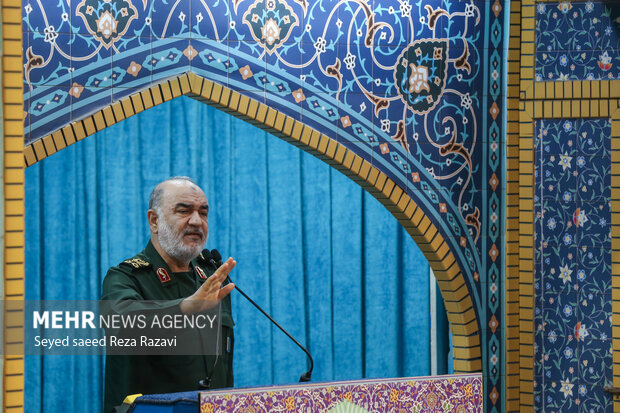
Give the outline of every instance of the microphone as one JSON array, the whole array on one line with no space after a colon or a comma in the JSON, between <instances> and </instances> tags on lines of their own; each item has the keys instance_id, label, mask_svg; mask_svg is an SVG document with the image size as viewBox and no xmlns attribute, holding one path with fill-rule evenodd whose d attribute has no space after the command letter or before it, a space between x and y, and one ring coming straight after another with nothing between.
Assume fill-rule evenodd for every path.
<instances>
[{"instance_id":1,"label":"microphone","mask_svg":"<svg viewBox=\"0 0 620 413\"><path fill-rule=\"evenodd\" d=\"M235 284L235 289L247 300L253 305L266 317L300 348L305 352L310 362L310 367L308 371L302 374L299 381L302 382L310 382L313 369L313 358L307 349L303 346L289 333L278 323L257 304ZM222 257L218 250L216 249L211 250L205 249L202 254L206 260L216 267L222 266ZM232 282L231 278L228 275L227 279Z\"/></svg>"}]
</instances>

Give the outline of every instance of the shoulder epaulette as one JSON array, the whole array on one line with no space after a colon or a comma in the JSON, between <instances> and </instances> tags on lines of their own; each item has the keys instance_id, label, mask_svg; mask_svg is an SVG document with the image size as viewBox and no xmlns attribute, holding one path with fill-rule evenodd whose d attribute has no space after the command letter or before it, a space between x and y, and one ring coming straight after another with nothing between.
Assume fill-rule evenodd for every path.
<instances>
[{"instance_id":1,"label":"shoulder epaulette","mask_svg":"<svg viewBox=\"0 0 620 413\"><path fill-rule=\"evenodd\" d=\"M133 258L131 259L126 260L121 264L126 264L131 266L134 270L145 269L150 268L152 264L139 258Z\"/></svg>"}]
</instances>

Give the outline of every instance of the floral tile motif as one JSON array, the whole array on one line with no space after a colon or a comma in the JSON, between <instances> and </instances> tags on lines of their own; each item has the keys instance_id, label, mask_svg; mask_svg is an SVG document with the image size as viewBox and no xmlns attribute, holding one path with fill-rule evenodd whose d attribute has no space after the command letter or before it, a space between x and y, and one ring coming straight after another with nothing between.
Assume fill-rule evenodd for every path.
<instances>
[{"instance_id":1,"label":"floral tile motif","mask_svg":"<svg viewBox=\"0 0 620 413\"><path fill-rule=\"evenodd\" d=\"M605 160L610 157L580 155L576 157L577 174L578 172L576 194L578 200L586 202L603 202L611 198L611 179L610 172L605 166Z\"/></svg>"},{"instance_id":2,"label":"floral tile motif","mask_svg":"<svg viewBox=\"0 0 620 413\"><path fill-rule=\"evenodd\" d=\"M606 202L597 202L593 203L579 202L573 215L577 227L576 238L579 248L607 248L611 249L611 231L609 219L611 215L610 208L610 201Z\"/></svg>"},{"instance_id":3,"label":"floral tile motif","mask_svg":"<svg viewBox=\"0 0 620 413\"><path fill-rule=\"evenodd\" d=\"M599 294L611 294L611 279L599 277L598 274L604 274L611 273L611 252L610 248L589 248L585 246L577 248L577 259L576 264L578 268L577 273L577 280L579 283L579 287L583 292Z\"/></svg>"},{"instance_id":4,"label":"floral tile motif","mask_svg":"<svg viewBox=\"0 0 620 413\"><path fill-rule=\"evenodd\" d=\"M611 321L610 317L611 311L611 293L598 293L581 290L577 296L578 301L577 318L582 321L582 325L587 325L591 327L587 331L587 335L588 339L584 341L584 345L588 345L588 351L595 351L593 346L596 344L604 347L603 351L596 351L597 357L606 357L606 352L610 352L611 338L608 334L611 329Z\"/></svg>"},{"instance_id":5,"label":"floral tile motif","mask_svg":"<svg viewBox=\"0 0 620 413\"><path fill-rule=\"evenodd\" d=\"M410 378L395 380L370 380L326 383L322 384L261 388L248 391L243 389L204 392L200 393L200 412L220 413L236 411L242 405L246 411L258 413L274 411L333 411L364 411L373 412L396 411L418 412L425 411L437 411L462 413L469 412L482 412L482 375L458 375L454 376L419 378ZM347 409L341 404L347 402Z\"/></svg>"},{"instance_id":6,"label":"floral tile motif","mask_svg":"<svg viewBox=\"0 0 620 413\"><path fill-rule=\"evenodd\" d=\"M575 162L574 157L564 154L557 155L541 156L541 162L544 169L541 169L542 181L542 186L540 189L540 195L542 199L550 199L561 200L565 202L573 202L575 199L576 186L577 186Z\"/></svg>"},{"instance_id":7,"label":"floral tile motif","mask_svg":"<svg viewBox=\"0 0 620 413\"><path fill-rule=\"evenodd\" d=\"M536 149L535 174L537 193L535 200L535 375L534 398L536 410L576 412L585 411L609 412L613 411L611 396L602 390L612 379L611 330L611 295L610 208L609 176L611 167L609 139L611 132L610 119L566 120L540 120L536 122ZM543 191L552 191L559 195L550 199L543 195Z\"/></svg>"},{"instance_id":8,"label":"floral tile motif","mask_svg":"<svg viewBox=\"0 0 620 413\"><path fill-rule=\"evenodd\" d=\"M613 401L608 397L608 393L606 393L603 386L592 386L585 384L580 384L577 391L578 391L580 403L580 412L586 413L603 411L605 412L613 410Z\"/></svg>"},{"instance_id":9,"label":"floral tile motif","mask_svg":"<svg viewBox=\"0 0 620 413\"><path fill-rule=\"evenodd\" d=\"M575 203L563 199L561 200L544 200L542 205L544 216L541 216L540 223L544 228L544 232L542 233L541 240L545 248L560 247L569 248L567 247L576 246L576 236L577 232L573 222L573 214L575 210ZM544 264L550 265L547 259ZM566 192L564 198L568 198ZM548 257L544 253L543 257Z\"/></svg>"},{"instance_id":10,"label":"floral tile motif","mask_svg":"<svg viewBox=\"0 0 620 413\"><path fill-rule=\"evenodd\" d=\"M620 7L617 2L590 1L582 2L563 1L558 3L537 2L536 23L536 52L535 77L536 81L595 80L620 78Z\"/></svg>"}]
</instances>

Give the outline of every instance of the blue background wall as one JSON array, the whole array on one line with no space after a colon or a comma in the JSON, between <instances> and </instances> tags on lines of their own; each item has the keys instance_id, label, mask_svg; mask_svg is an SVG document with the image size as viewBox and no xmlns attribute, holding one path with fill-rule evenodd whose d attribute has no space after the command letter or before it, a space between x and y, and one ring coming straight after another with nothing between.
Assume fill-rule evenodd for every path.
<instances>
[{"instance_id":1,"label":"blue background wall","mask_svg":"<svg viewBox=\"0 0 620 413\"><path fill-rule=\"evenodd\" d=\"M417 247L388 211L353 182L313 157L237 119L187 98L179 98L107 129L27 169L27 299L97 299L106 269L133 255L144 247L149 237L146 215L148 197L155 184L172 175L191 175L204 189L211 205L209 246L239 260L232 279L304 343L308 345L315 359L314 380L425 375L430 373L429 338L430 333L428 264ZM306 368L305 355L236 294L232 294L236 326L235 381L237 386L294 382ZM67 402L69 411L96 406L102 394L102 357L31 357L27 359L26 391L30 400L28 411L55 411L55 407Z\"/></svg>"}]
</instances>

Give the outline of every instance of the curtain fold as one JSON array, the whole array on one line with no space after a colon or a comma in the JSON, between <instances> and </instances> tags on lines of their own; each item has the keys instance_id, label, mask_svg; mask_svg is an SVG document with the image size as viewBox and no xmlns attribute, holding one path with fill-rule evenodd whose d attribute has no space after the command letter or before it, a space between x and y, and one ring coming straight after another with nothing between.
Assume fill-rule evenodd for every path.
<instances>
[{"instance_id":1,"label":"curtain fold","mask_svg":"<svg viewBox=\"0 0 620 413\"><path fill-rule=\"evenodd\" d=\"M149 237L146 212L149 193L158 182L172 175L189 175L204 189L210 204L208 248L217 248L224 257L234 256L239 261L231 276L236 283L310 350L315 360L314 381L362 378L426 375L430 372L429 338L430 334L428 264L419 249L388 211L348 178L317 159L251 125L188 98L182 97L148 110L73 145L26 170L26 299L98 299L106 270L143 249ZM296 382L308 366L305 355L238 294L233 293L233 312L235 320L235 386L265 385ZM26 358L27 412L55 412L68 402L72 411L97 409L101 404L103 385L103 357L82 356L31 357Z\"/></svg>"}]
</instances>

